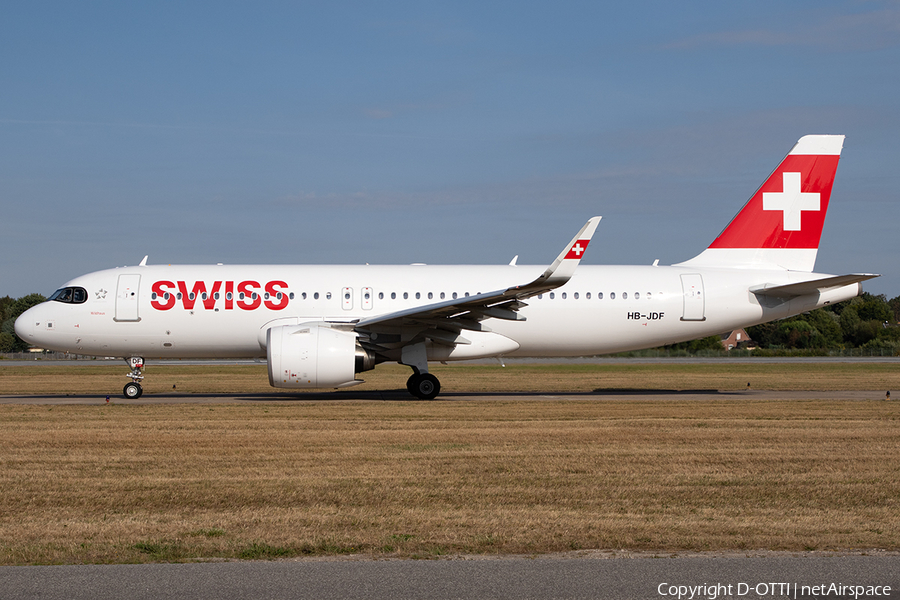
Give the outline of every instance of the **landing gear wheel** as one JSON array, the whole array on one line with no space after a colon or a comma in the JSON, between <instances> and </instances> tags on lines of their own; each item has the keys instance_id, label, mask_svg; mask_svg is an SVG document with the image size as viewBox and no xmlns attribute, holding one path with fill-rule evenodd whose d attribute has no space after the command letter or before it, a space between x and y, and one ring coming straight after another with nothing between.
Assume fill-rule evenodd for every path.
<instances>
[{"instance_id":1,"label":"landing gear wheel","mask_svg":"<svg viewBox=\"0 0 900 600\"><path fill-rule=\"evenodd\" d=\"M123 390L124 396L129 399L135 399L139 398L142 394L142 386L138 383L133 382L126 384Z\"/></svg>"},{"instance_id":2,"label":"landing gear wheel","mask_svg":"<svg viewBox=\"0 0 900 600\"><path fill-rule=\"evenodd\" d=\"M411 394L422 400L432 400L440 393L440 385L439 381L435 376L427 373L415 374L411 376L407 382L407 388Z\"/></svg>"}]
</instances>

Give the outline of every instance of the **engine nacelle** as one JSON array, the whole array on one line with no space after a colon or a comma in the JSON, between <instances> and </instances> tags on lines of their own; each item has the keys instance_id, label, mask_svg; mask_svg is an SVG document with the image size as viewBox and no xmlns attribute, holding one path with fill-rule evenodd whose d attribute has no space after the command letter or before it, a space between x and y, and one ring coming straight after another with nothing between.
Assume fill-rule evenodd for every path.
<instances>
[{"instance_id":1,"label":"engine nacelle","mask_svg":"<svg viewBox=\"0 0 900 600\"><path fill-rule=\"evenodd\" d=\"M306 323L298 325L287 325L270 328L266 335L269 380L271 385L278 388L335 388L352 386L363 382L354 378L356 373L374 368L374 356L357 343L357 336L351 332L334 329L320 323Z\"/></svg>"}]
</instances>

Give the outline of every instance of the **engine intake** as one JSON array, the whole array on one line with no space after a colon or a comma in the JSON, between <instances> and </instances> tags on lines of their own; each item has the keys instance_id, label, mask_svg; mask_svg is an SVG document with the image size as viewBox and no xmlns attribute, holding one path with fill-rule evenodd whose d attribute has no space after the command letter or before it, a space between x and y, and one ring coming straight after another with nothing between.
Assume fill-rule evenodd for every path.
<instances>
[{"instance_id":1,"label":"engine intake","mask_svg":"<svg viewBox=\"0 0 900 600\"><path fill-rule=\"evenodd\" d=\"M358 345L356 333L334 329L320 323L306 323L298 325L287 325L270 328L266 335L269 381L272 386L278 388L336 388L352 386L363 382L355 378L356 373L372 369L375 365L375 355Z\"/></svg>"}]
</instances>

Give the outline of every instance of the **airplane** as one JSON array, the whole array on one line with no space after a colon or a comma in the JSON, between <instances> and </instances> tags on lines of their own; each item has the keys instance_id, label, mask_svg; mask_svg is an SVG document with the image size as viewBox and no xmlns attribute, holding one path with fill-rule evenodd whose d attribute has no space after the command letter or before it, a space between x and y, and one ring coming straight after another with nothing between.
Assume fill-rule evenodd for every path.
<instances>
[{"instance_id":1,"label":"airplane","mask_svg":"<svg viewBox=\"0 0 900 600\"><path fill-rule=\"evenodd\" d=\"M548 267L517 265L517 258L507 265L148 265L146 256L138 266L104 270L77 277L16 319L15 331L24 341L48 349L84 355L124 357L131 368L123 393L129 399L141 397L144 359L207 358L267 359L269 384L280 389L344 388L364 382L356 376L386 361L412 367L406 389L418 399L434 399L440 392L440 382L429 370L429 363L495 357L563 357L601 355L677 343L791 316L860 295L863 282L879 275L858 273L836 276L813 271L844 135L810 135L802 137L721 233L698 256L674 265L608 266L579 265L601 218L592 216Z\"/></svg>"}]
</instances>

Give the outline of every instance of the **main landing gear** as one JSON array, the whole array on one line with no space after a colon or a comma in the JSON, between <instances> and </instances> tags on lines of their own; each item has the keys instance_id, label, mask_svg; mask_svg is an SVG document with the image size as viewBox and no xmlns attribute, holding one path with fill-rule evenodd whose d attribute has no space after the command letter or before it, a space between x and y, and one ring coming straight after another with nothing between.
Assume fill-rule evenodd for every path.
<instances>
[{"instance_id":1,"label":"main landing gear","mask_svg":"<svg viewBox=\"0 0 900 600\"><path fill-rule=\"evenodd\" d=\"M127 399L136 399L140 397L143 391L140 382L144 378L142 374L143 362L143 357L131 357L126 360L132 370L126 375L133 380L124 386L123 393Z\"/></svg>"},{"instance_id":2,"label":"main landing gear","mask_svg":"<svg viewBox=\"0 0 900 600\"><path fill-rule=\"evenodd\" d=\"M440 391L440 384L437 378L428 372L427 354L424 341L402 347L400 364L408 365L414 370L407 382L407 389L410 394L422 400L433 400Z\"/></svg>"},{"instance_id":3,"label":"main landing gear","mask_svg":"<svg viewBox=\"0 0 900 600\"><path fill-rule=\"evenodd\" d=\"M407 381L407 388L410 394L422 400L432 400L440 393L440 382L435 376L429 373L418 373L414 372Z\"/></svg>"}]
</instances>

